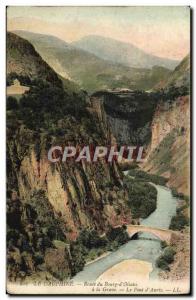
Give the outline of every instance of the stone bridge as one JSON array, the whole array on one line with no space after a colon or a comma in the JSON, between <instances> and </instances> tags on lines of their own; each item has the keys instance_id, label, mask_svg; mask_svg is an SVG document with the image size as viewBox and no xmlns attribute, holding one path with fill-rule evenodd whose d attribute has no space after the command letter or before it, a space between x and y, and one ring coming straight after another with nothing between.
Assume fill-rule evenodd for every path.
<instances>
[{"instance_id":1,"label":"stone bridge","mask_svg":"<svg viewBox=\"0 0 196 300\"><path fill-rule=\"evenodd\" d=\"M173 237L179 234L177 233L179 232L175 232L171 230L167 229L162 229L154 227L150 227L141 225L127 225L127 231L131 239L135 234L140 233L144 233L144 232L152 234L156 237L163 241L166 241L169 245L171 242Z\"/></svg>"}]
</instances>

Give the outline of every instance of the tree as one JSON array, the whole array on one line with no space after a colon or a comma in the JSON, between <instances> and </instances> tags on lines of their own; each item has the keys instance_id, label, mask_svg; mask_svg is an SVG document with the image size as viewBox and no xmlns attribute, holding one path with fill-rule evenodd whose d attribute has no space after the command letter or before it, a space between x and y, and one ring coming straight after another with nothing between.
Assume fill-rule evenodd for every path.
<instances>
[{"instance_id":1,"label":"tree","mask_svg":"<svg viewBox=\"0 0 196 300\"><path fill-rule=\"evenodd\" d=\"M166 262L170 264L171 263L172 263L174 259L175 251L173 248L168 246L168 248L167 246L164 250L163 256Z\"/></svg>"},{"instance_id":2,"label":"tree","mask_svg":"<svg viewBox=\"0 0 196 300\"><path fill-rule=\"evenodd\" d=\"M70 250L72 261L72 276L74 276L74 275L82 270L83 270L84 266L86 262L85 263L85 258L86 252L84 247L78 242L71 242L70 246Z\"/></svg>"},{"instance_id":3,"label":"tree","mask_svg":"<svg viewBox=\"0 0 196 300\"><path fill-rule=\"evenodd\" d=\"M18 109L18 103L16 98L11 96L10 95L7 99L7 110L14 110Z\"/></svg>"},{"instance_id":4,"label":"tree","mask_svg":"<svg viewBox=\"0 0 196 300\"><path fill-rule=\"evenodd\" d=\"M166 262L162 256L160 256L156 261L156 266L159 268L163 270L165 270L169 271L170 269L167 262Z\"/></svg>"}]
</instances>

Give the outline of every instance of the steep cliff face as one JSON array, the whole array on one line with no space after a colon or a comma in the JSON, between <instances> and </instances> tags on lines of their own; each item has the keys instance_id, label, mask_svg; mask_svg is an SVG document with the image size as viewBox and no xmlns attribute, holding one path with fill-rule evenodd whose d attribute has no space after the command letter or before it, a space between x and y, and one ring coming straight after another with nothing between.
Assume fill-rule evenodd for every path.
<instances>
[{"instance_id":1,"label":"steep cliff face","mask_svg":"<svg viewBox=\"0 0 196 300\"><path fill-rule=\"evenodd\" d=\"M98 92L93 94L101 100L102 100L107 117L108 122L112 133L115 138L117 143L121 145L131 145L135 146L142 145L140 146L148 145L151 139L151 124L153 116L156 106L156 96L152 93L148 93L140 91L118 90L120 91L102 92Z\"/></svg>"},{"instance_id":2,"label":"steep cliff face","mask_svg":"<svg viewBox=\"0 0 196 300\"><path fill-rule=\"evenodd\" d=\"M52 165L48 160L46 151L50 149L46 145L47 136L49 136L49 128L33 142L34 132L24 126L20 126L18 121L17 133L14 131L14 141L12 135L8 141L8 154L10 158L10 164L15 160L14 155L18 156L19 164L16 174L18 185L18 193L25 200L34 189L41 189L45 191L48 199L56 211L64 216L68 228L68 232L72 232L73 237L77 235L78 230L82 227L94 226L103 231L108 224L115 225L120 224L125 216L130 217L130 213L126 212L124 197L126 197L121 185L121 175L115 162L110 165L106 164L103 159L93 164L89 164L85 162L67 164L62 162L56 165ZM61 138L56 136L55 143L60 143L68 144L74 140L75 146L82 146L82 143L106 144L110 143L111 136L110 131L103 108L103 104L99 101L95 102L92 98L85 109L90 112L92 129L90 133L86 128L89 124L86 125L88 115L82 118L79 125L73 117L65 116L65 121L59 120L61 130ZM9 43L20 53L20 49L26 47L27 42L25 40L22 48L22 38L16 38L11 33L11 43L8 36ZM37 54L31 45L27 45L31 50L31 58L41 61L41 57ZM32 146L24 154L24 141L28 149L28 142ZM14 60L15 56L10 52L8 63ZM114 187L109 190L105 186L108 181ZM17 64L11 64L16 66L11 70L18 74L18 69ZM55 77L53 70L46 65L52 75ZM25 141L26 135L30 135L29 142ZM40 151L37 155L35 150L36 146ZM112 203L109 204L108 197L111 198ZM40 69L45 64L44 62L40 64ZM18 50L18 39L20 40L20 46ZM76 129L71 129L73 125ZM14 168L13 164L10 169ZM22 68L27 67L23 65Z\"/></svg>"},{"instance_id":3,"label":"steep cliff face","mask_svg":"<svg viewBox=\"0 0 196 300\"><path fill-rule=\"evenodd\" d=\"M17 186L12 189L13 193L18 190L19 195L23 200L28 199L35 190L41 190L45 191L46 196L57 214L60 214L65 223L66 238L71 239L75 239L80 229L87 227L93 227L102 233L107 228L109 224L113 226L121 224L126 220L130 221L131 215L125 204L127 196L121 185L121 175L116 164L110 165L106 164L104 160L91 164L85 162L79 163L62 163L54 164L48 161L46 150L42 149L39 155L40 159L37 158L36 151L32 148L20 160L20 166L15 170ZM22 146L18 141L16 136L16 142L8 143L8 154L11 162L15 159L13 155L20 157L22 150ZM13 152L13 148L17 149L17 152ZM110 184L110 188L106 187ZM13 163L11 168L14 168ZM21 131L18 133L21 135Z\"/></svg>"},{"instance_id":4,"label":"steep cliff face","mask_svg":"<svg viewBox=\"0 0 196 300\"><path fill-rule=\"evenodd\" d=\"M189 163L190 155L190 113L189 96L182 97L179 97L173 104L164 103L160 104L156 111L152 125L152 139L145 169L146 171L167 177L169 179L168 184L169 186L174 187L180 192L189 195L190 191L189 183L190 167Z\"/></svg>"},{"instance_id":5,"label":"steep cliff face","mask_svg":"<svg viewBox=\"0 0 196 300\"><path fill-rule=\"evenodd\" d=\"M187 56L180 64L170 76L165 84L165 89L166 93L164 99L160 97L153 119L151 128L152 134L151 144L149 144L147 162L142 166L146 171L167 177L168 179L168 185L177 189L177 191L188 195L190 194L190 188L189 184L190 180L190 100L189 91L190 73L189 56ZM184 96L177 96L179 91L183 91Z\"/></svg>"}]
</instances>

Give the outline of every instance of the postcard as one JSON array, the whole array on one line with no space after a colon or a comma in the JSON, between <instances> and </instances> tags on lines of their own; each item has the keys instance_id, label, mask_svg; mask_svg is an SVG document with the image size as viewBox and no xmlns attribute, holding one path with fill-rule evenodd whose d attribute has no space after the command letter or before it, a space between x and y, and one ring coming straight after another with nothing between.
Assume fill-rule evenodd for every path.
<instances>
[{"instance_id":1,"label":"postcard","mask_svg":"<svg viewBox=\"0 0 196 300\"><path fill-rule=\"evenodd\" d=\"M6 60L7 64L6 79L7 175L7 294L71 295L188 295L191 291L191 230L190 226L191 206L191 141L190 130L191 100L190 75L191 8L187 6L82 7L54 6L7 6Z\"/></svg>"}]
</instances>

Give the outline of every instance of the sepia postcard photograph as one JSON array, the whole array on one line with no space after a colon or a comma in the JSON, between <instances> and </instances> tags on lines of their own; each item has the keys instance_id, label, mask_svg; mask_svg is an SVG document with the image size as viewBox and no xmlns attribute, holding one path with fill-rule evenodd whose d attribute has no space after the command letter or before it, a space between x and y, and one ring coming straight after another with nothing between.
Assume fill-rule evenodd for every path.
<instances>
[{"instance_id":1,"label":"sepia postcard photograph","mask_svg":"<svg viewBox=\"0 0 196 300\"><path fill-rule=\"evenodd\" d=\"M6 13L6 185L7 196L6 207L7 222L6 285L7 293L14 295L190 295L191 289L191 97L191 7L184 6L7 6Z\"/></svg>"}]
</instances>

